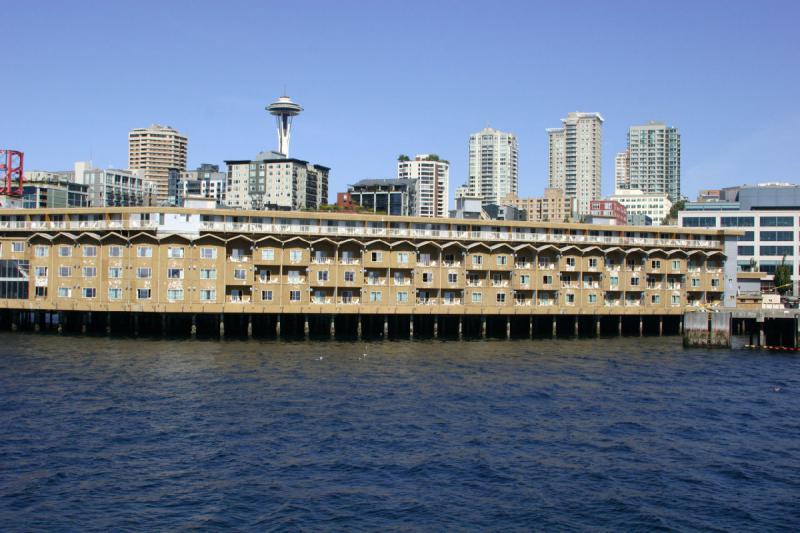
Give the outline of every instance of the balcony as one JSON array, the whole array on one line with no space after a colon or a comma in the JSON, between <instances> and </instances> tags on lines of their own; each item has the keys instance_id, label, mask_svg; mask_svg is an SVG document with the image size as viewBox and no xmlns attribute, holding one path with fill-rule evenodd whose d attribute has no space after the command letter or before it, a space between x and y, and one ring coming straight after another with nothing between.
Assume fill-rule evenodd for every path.
<instances>
[{"instance_id":1,"label":"balcony","mask_svg":"<svg viewBox=\"0 0 800 533\"><path fill-rule=\"evenodd\" d=\"M386 285L386 280L384 279L369 279L369 277L366 281L366 285L373 286L382 286Z\"/></svg>"},{"instance_id":2,"label":"balcony","mask_svg":"<svg viewBox=\"0 0 800 533\"><path fill-rule=\"evenodd\" d=\"M237 296L229 295L227 299L227 303L238 304L249 304L251 301L251 297L248 295Z\"/></svg>"},{"instance_id":3,"label":"balcony","mask_svg":"<svg viewBox=\"0 0 800 533\"><path fill-rule=\"evenodd\" d=\"M358 265L360 262L360 260L356 258L348 258L346 259L341 259L339 260L339 264L344 265Z\"/></svg>"},{"instance_id":4,"label":"balcony","mask_svg":"<svg viewBox=\"0 0 800 533\"><path fill-rule=\"evenodd\" d=\"M314 304L318 305L327 304L332 304L333 302L333 298L331 297L324 297L312 296L311 299L311 303Z\"/></svg>"},{"instance_id":5,"label":"balcony","mask_svg":"<svg viewBox=\"0 0 800 533\"><path fill-rule=\"evenodd\" d=\"M418 297L416 300L417 305L436 305L439 299L435 298L422 298Z\"/></svg>"},{"instance_id":6,"label":"balcony","mask_svg":"<svg viewBox=\"0 0 800 533\"><path fill-rule=\"evenodd\" d=\"M529 307L533 305L533 302L530 300L514 300L514 305L518 307Z\"/></svg>"},{"instance_id":7,"label":"balcony","mask_svg":"<svg viewBox=\"0 0 800 533\"><path fill-rule=\"evenodd\" d=\"M396 286L407 286L411 285L411 280L408 278L407 278L400 280L394 279L393 281L393 285Z\"/></svg>"},{"instance_id":8,"label":"balcony","mask_svg":"<svg viewBox=\"0 0 800 533\"><path fill-rule=\"evenodd\" d=\"M453 268L457 267L461 267L461 261L443 261L443 266Z\"/></svg>"},{"instance_id":9,"label":"balcony","mask_svg":"<svg viewBox=\"0 0 800 533\"><path fill-rule=\"evenodd\" d=\"M333 263L333 259L329 257L319 258L314 257L316 258L312 258L311 263L314 264L331 264Z\"/></svg>"},{"instance_id":10,"label":"balcony","mask_svg":"<svg viewBox=\"0 0 800 533\"><path fill-rule=\"evenodd\" d=\"M443 298L442 300L442 304L445 305L461 305L462 303L462 299L460 298L453 298L447 299L449 298Z\"/></svg>"},{"instance_id":11,"label":"balcony","mask_svg":"<svg viewBox=\"0 0 800 533\"><path fill-rule=\"evenodd\" d=\"M245 263L250 262L251 258L250 256L240 256L232 255L228 256L228 262L239 263Z\"/></svg>"},{"instance_id":12,"label":"balcony","mask_svg":"<svg viewBox=\"0 0 800 533\"><path fill-rule=\"evenodd\" d=\"M521 263L515 263L514 266L515 269L528 269L532 268L532 264L528 262L525 262Z\"/></svg>"},{"instance_id":13,"label":"balcony","mask_svg":"<svg viewBox=\"0 0 800 533\"><path fill-rule=\"evenodd\" d=\"M467 283L467 287L479 287L483 286L483 284L481 280L468 280Z\"/></svg>"},{"instance_id":14,"label":"balcony","mask_svg":"<svg viewBox=\"0 0 800 533\"><path fill-rule=\"evenodd\" d=\"M360 298L358 297L340 297L338 303L344 305L358 305L360 302Z\"/></svg>"}]
</instances>

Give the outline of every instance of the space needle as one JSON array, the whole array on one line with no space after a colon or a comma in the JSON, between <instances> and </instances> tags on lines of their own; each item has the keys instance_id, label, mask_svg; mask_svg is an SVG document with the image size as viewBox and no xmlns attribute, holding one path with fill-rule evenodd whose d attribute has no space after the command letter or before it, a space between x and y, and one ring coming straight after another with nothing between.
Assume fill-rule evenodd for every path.
<instances>
[{"instance_id":1,"label":"space needle","mask_svg":"<svg viewBox=\"0 0 800 533\"><path fill-rule=\"evenodd\" d=\"M268 105L265 109L271 114L275 116L278 130L278 152L288 157L289 153L289 145L291 125L293 117L299 114L303 111L302 107L297 103L292 101L288 96L285 95L280 97L274 102Z\"/></svg>"}]
</instances>

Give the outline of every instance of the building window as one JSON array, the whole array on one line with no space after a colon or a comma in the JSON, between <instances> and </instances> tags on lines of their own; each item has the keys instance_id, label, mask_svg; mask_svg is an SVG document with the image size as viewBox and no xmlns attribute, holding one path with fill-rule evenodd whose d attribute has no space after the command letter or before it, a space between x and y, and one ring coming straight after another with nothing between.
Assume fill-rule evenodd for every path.
<instances>
[{"instance_id":1,"label":"building window","mask_svg":"<svg viewBox=\"0 0 800 533\"><path fill-rule=\"evenodd\" d=\"M631 286L639 286L640 282L640 278L638 277L632 277L630 281Z\"/></svg>"},{"instance_id":2,"label":"building window","mask_svg":"<svg viewBox=\"0 0 800 533\"><path fill-rule=\"evenodd\" d=\"M141 300L150 299L151 295L151 289L147 288L137 288L137 299Z\"/></svg>"},{"instance_id":3,"label":"building window","mask_svg":"<svg viewBox=\"0 0 800 533\"><path fill-rule=\"evenodd\" d=\"M396 295L396 299L397 303L399 303L403 304L408 302L408 292L402 291L403 292L398 292Z\"/></svg>"},{"instance_id":4,"label":"building window","mask_svg":"<svg viewBox=\"0 0 800 533\"><path fill-rule=\"evenodd\" d=\"M67 266L61 265L63 266L59 266L59 277L69 277L71 271L69 266Z\"/></svg>"},{"instance_id":5,"label":"building window","mask_svg":"<svg viewBox=\"0 0 800 533\"><path fill-rule=\"evenodd\" d=\"M147 267L141 267L137 268L137 278L142 279L147 279L151 277L151 268Z\"/></svg>"},{"instance_id":6,"label":"building window","mask_svg":"<svg viewBox=\"0 0 800 533\"><path fill-rule=\"evenodd\" d=\"M794 250L793 246L789 245L770 245L768 246L760 246L760 255L765 256L794 256Z\"/></svg>"},{"instance_id":7,"label":"building window","mask_svg":"<svg viewBox=\"0 0 800 533\"><path fill-rule=\"evenodd\" d=\"M298 250L294 249L296 250L290 250L290 261L294 263L301 262L302 260L303 255L302 254L302 250Z\"/></svg>"},{"instance_id":8,"label":"building window","mask_svg":"<svg viewBox=\"0 0 800 533\"><path fill-rule=\"evenodd\" d=\"M597 295L595 294L590 294L587 296L587 300L589 304L595 304L597 301Z\"/></svg>"},{"instance_id":9,"label":"building window","mask_svg":"<svg viewBox=\"0 0 800 533\"><path fill-rule=\"evenodd\" d=\"M618 276L610 276L610 285L613 287L618 286L619 282L619 280Z\"/></svg>"},{"instance_id":10,"label":"building window","mask_svg":"<svg viewBox=\"0 0 800 533\"><path fill-rule=\"evenodd\" d=\"M201 269L200 272L200 279L208 279L213 280L217 278L217 273L216 269Z\"/></svg>"},{"instance_id":11,"label":"building window","mask_svg":"<svg viewBox=\"0 0 800 533\"><path fill-rule=\"evenodd\" d=\"M111 257L121 257L122 255L122 248L119 246L110 246L108 249L108 256Z\"/></svg>"},{"instance_id":12,"label":"building window","mask_svg":"<svg viewBox=\"0 0 800 533\"><path fill-rule=\"evenodd\" d=\"M38 257L47 257L49 252L49 248L45 246L36 246L35 249L35 256Z\"/></svg>"},{"instance_id":13,"label":"building window","mask_svg":"<svg viewBox=\"0 0 800 533\"><path fill-rule=\"evenodd\" d=\"M62 257L70 257L72 253L72 248L68 246L60 246L59 249L59 256Z\"/></svg>"},{"instance_id":14,"label":"building window","mask_svg":"<svg viewBox=\"0 0 800 533\"><path fill-rule=\"evenodd\" d=\"M425 283L432 283L433 281L433 276L432 272L423 272L422 275L422 282Z\"/></svg>"},{"instance_id":15,"label":"building window","mask_svg":"<svg viewBox=\"0 0 800 533\"><path fill-rule=\"evenodd\" d=\"M698 278L692 278L691 281L691 286L694 288L696 288L700 286L700 279Z\"/></svg>"},{"instance_id":16,"label":"building window","mask_svg":"<svg viewBox=\"0 0 800 533\"><path fill-rule=\"evenodd\" d=\"M371 252L371 261L374 262L382 262L382 252Z\"/></svg>"},{"instance_id":17,"label":"building window","mask_svg":"<svg viewBox=\"0 0 800 533\"><path fill-rule=\"evenodd\" d=\"M754 255L754 246L738 246L737 249L737 255L744 256L750 255L750 256Z\"/></svg>"},{"instance_id":18,"label":"building window","mask_svg":"<svg viewBox=\"0 0 800 533\"><path fill-rule=\"evenodd\" d=\"M679 305L680 303L680 295L672 295L671 297L671 301L672 305Z\"/></svg>"},{"instance_id":19,"label":"building window","mask_svg":"<svg viewBox=\"0 0 800 533\"><path fill-rule=\"evenodd\" d=\"M96 267L83 267L83 277L90 278L92 277L96 277Z\"/></svg>"},{"instance_id":20,"label":"building window","mask_svg":"<svg viewBox=\"0 0 800 533\"><path fill-rule=\"evenodd\" d=\"M382 292L380 291L370 291L370 302L374 303L378 303L381 302L382 298Z\"/></svg>"},{"instance_id":21,"label":"building window","mask_svg":"<svg viewBox=\"0 0 800 533\"><path fill-rule=\"evenodd\" d=\"M169 268L167 272L167 277L170 279L183 279L183 269L171 268Z\"/></svg>"},{"instance_id":22,"label":"building window","mask_svg":"<svg viewBox=\"0 0 800 533\"><path fill-rule=\"evenodd\" d=\"M173 259L180 259L184 258L184 247L168 247L168 258Z\"/></svg>"},{"instance_id":23,"label":"building window","mask_svg":"<svg viewBox=\"0 0 800 533\"><path fill-rule=\"evenodd\" d=\"M108 291L108 298L111 300L118 300L122 298L122 289L120 288L109 288Z\"/></svg>"},{"instance_id":24,"label":"building window","mask_svg":"<svg viewBox=\"0 0 800 533\"><path fill-rule=\"evenodd\" d=\"M673 271L677 271L680 270L680 260L672 260L671 265L671 267Z\"/></svg>"},{"instance_id":25,"label":"building window","mask_svg":"<svg viewBox=\"0 0 800 533\"><path fill-rule=\"evenodd\" d=\"M83 257L96 257L97 255L97 247L93 245L87 245L83 247Z\"/></svg>"},{"instance_id":26,"label":"building window","mask_svg":"<svg viewBox=\"0 0 800 533\"><path fill-rule=\"evenodd\" d=\"M482 293L480 292L473 292L472 295L472 303L481 303L482 301Z\"/></svg>"},{"instance_id":27,"label":"building window","mask_svg":"<svg viewBox=\"0 0 800 533\"><path fill-rule=\"evenodd\" d=\"M482 255L480 255L474 254L476 255L472 255L472 264L476 266L482 265L483 263L483 259Z\"/></svg>"},{"instance_id":28,"label":"building window","mask_svg":"<svg viewBox=\"0 0 800 533\"><path fill-rule=\"evenodd\" d=\"M323 271L318 271L317 273L317 277L318 281L323 282L327 282L329 278L328 277L329 274L327 270Z\"/></svg>"},{"instance_id":29,"label":"building window","mask_svg":"<svg viewBox=\"0 0 800 533\"><path fill-rule=\"evenodd\" d=\"M210 247L203 247L200 251L200 259L216 259L217 255L217 249Z\"/></svg>"},{"instance_id":30,"label":"building window","mask_svg":"<svg viewBox=\"0 0 800 533\"><path fill-rule=\"evenodd\" d=\"M566 257L566 265L569 267L573 267L573 269L576 265L576 258L572 257L568 257L567 259Z\"/></svg>"},{"instance_id":31,"label":"building window","mask_svg":"<svg viewBox=\"0 0 800 533\"><path fill-rule=\"evenodd\" d=\"M290 290L289 293L290 299L289 297L290 302L299 302L301 297L301 292L298 290Z\"/></svg>"},{"instance_id":32,"label":"building window","mask_svg":"<svg viewBox=\"0 0 800 533\"><path fill-rule=\"evenodd\" d=\"M793 226L793 217L789 216L761 216L760 219L760 227L789 227Z\"/></svg>"},{"instance_id":33,"label":"building window","mask_svg":"<svg viewBox=\"0 0 800 533\"><path fill-rule=\"evenodd\" d=\"M659 304L660 302L660 295L654 294L655 295L651 295L651 303L654 304Z\"/></svg>"},{"instance_id":34,"label":"building window","mask_svg":"<svg viewBox=\"0 0 800 533\"><path fill-rule=\"evenodd\" d=\"M182 301L184 297L184 293L183 289L168 289L167 293L167 297L168 301Z\"/></svg>"},{"instance_id":35,"label":"building window","mask_svg":"<svg viewBox=\"0 0 800 533\"><path fill-rule=\"evenodd\" d=\"M506 299L506 294L503 292L498 292L496 295L496 302L499 303L505 303Z\"/></svg>"},{"instance_id":36,"label":"building window","mask_svg":"<svg viewBox=\"0 0 800 533\"><path fill-rule=\"evenodd\" d=\"M574 305L575 300L575 296L573 293L570 293L566 294L566 303L569 305Z\"/></svg>"},{"instance_id":37,"label":"building window","mask_svg":"<svg viewBox=\"0 0 800 533\"><path fill-rule=\"evenodd\" d=\"M148 258L152 257L152 247L148 246L139 246L137 249L137 257L142 258Z\"/></svg>"},{"instance_id":38,"label":"building window","mask_svg":"<svg viewBox=\"0 0 800 533\"><path fill-rule=\"evenodd\" d=\"M35 289L34 293L36 297L46 297L47 295L47 287L37 286Z\"/></svg>"},{"instance_id":39,"label":"building window","mask_svg":"<svg viewBox=\"0 0 800 533\"><path fill-rule=\"evenodd\" d=\"M760 241L793 241L793 231L760 231Z\"/></svg>"},{"instance_id":40,"label":"building window","mask_svg":"<svg viewBox=\"0 0 800 533\"><path fill-rule=\"evenodd\" d=\"M271 290L262 290L261 293L261 297L262 301L272 301L273 299L273 291Z\"/></svg>"},{"instance_id":41,"label":"building window","mask_svg":"<svg viewBox=\"0 0 800 533\"><path fill-rule=\"evenodd\" d=\"M261 256L262 260L269 261L274 261L275 257L275 250L272 248L266 248L261 250Z\"/></svg>"},{"instance_id":42,"label":"building window","mask_svg":"<svg viewBox=\"0 0 800 533\"><path fill-rule=\"evenodd\" d=\"M24 251L24 242L20 241L15 241L13 242L12 243L12 252L20 253Z\"/></svg>"},{"instance_id":43,"label":"building window","mask_svg":"<svg viewBox=\"0 0 800 533\"><path fill-rule=\"evenodd\" d=\"M551 275L543 275L543 284L546 285L551 285L553 282L553 276Z\"/></svg>"},{"instance_id":44,"label":"building window","mask_svg":"<svg viewBox=\"0 0 800 533\"><path fill-rule=\"evenodd\" d=\"M58 290L58 296L63 298L67 298L71 297L71 289L66 287L60 287Z\"/></svg>"},{"instance_id":45,"label":"building window","mask_svg":"<svg viewBox=\"0 0 800 533\"><path fill-rule=\"evenodd\" d=\"M497 266L503 266L507 265L508 261L508 256L504 255L498 255L500 256L496 256L496 262Z\"/></svg>"},{"instance_id":46,"label":"building window","mask_svg":"<svg viewBox=\"0 0 800 533\"><path fill-rule=\"evenodd\" d=\"M408 264L409 254L406 252L398 252L397 257L399 265L400 264Z\"/></svg>"},{"instance_id":47,"label":"building window","mask_svg":"<svg viewBox=\"0 0 800 533\"><path fill-rule=\"evenodd\" d=\"M716 217L684 217L683 220L683 227L716 227Z\"/></svg>"},{"instance_id":48,"label":"building window","mask_svg":"<svg viewBox=\"0 0 800 533\"><path fill-rule=\"evenodd\" d=\"M657 270L661 269L661 261L659 260L652 260L651 263L651 268L655 270Z\"/></svg>"},{"instance_id":49,"label":"building window","mask_svg":"<svg viewBox=\"0 0 800 533\"><path fill-rule=\"evenodd\" d=\"M300 271L296 270L290 270L287 274L288 279L288 283L295 284L301 283L300 282Z\"/></svg>"},{"instance_id":50,"label":"building window","mask_svg":"<svg viewBox=\"0 0 800 533\"><path fill-rule=\"evenodd\" d=\"M588 262L589 268L597 268L598 264L598 259L596 258L589 258Z\"/></svg>"},{"instance_id":51,"label":"building window","mask_svg":"<svg viewBox=\"0 0 800 533\"><path fill-rule=\"evenodd\" d=\"M457 273L448 273L448 282L452 284L453 283L457 283L458 275Z\"/></svg>"},{"instance_id":52,"label":"building window","mask_svg":"<svg viewBox=\"0 0 800 533\"><path fill-rule=\"evenodd\" d=\"M216 299L216 291L212 289L202 289L204 290L200 290L200 300L203 301L215 301Z\"/></svg>"},{"instance_id":53,"label":"building window","mask_svg":"<svg viewBox=\"0 0 800 533\"><path fill-rule=\"evenodd\" d=\"M720 279L716 278L712 278L711 281L711 287L715 288L719 288L720 286Z\"/></svg>"},{"instance_id":54,"label":"building window","mask_svg":"<svg viewBox=\"0 0 800 533\"><path fill-rule=\"evenodd\" d=\"M353 271L345 271L344 274L344 281L347 282L354 282L355 278L355 272Z\"/></svg>"},{"instance_id":55,"label":"building window","mask_svg":"<svg viewBox=\"0 0 800 533\"><path fill-rule=\"evenodd\" d=\"M36 266L34 271L35 273L35 277L47 277L47 267L43 266Z\"/></svg>"},{"instance_id":56,"label":"building window","mask_svg":"<svg viewBox=\"0 0 800 533\"><path fill-rule=\"evenodd\" d=\"M234 279L237 280L245 280L246 278L246 270L244 269L235 269L234 272Z\"/></svg>"}]
</instances>

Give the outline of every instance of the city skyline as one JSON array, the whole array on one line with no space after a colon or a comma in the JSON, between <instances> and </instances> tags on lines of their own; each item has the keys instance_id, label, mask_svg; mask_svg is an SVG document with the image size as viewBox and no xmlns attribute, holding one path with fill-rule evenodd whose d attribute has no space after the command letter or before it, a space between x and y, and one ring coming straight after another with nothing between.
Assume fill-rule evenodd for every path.
<instances>
[{"instance_id":1,"label":"city skyline","mask_svg":"<svg viewBox=\"0 0 800 533\"><path fill-rule=\"evenodd\" d=\"M467 29L483 22L488 31L503 31L507 41L502 44L471 43L468 33L445 25L440 41L405 39L399 46L389 21L399 18L407 6L333 7L311 2L289 8L302 13L309 37L302 42L279 26L266 43L245 35L241 40L226 39L237 10L225 11L202 5L190 11L151 5L152 24L133 6L51 6L44 17L37 6L17 4L12 35L27 30L52 37L43 41L10 38L11 65L24 80L48 79L48 84L31 83L5 86L6 97L15 102L0 124L0 136L7 147L26 151L26 168L54 170L71 167L74 161L91 159L97 167L125 167L127 131L151 123L169 124L191 139L187 167L242 158L273 147L274 127L263 109L286 89L305 109L300 127L292 137L292 156L332 167L330 191L345 190L346 184L364 178L392 177L398 149L413 153L436 153L451 162L450 177L454 186L467 180L467 136L487 124L515 134L519 141L519 196L540 195L547 183L547 129L571 110L597 110L604 118L602 195L613 194L614 155L625 149L627 128L656 119L679 127L683 138L683 194L692 198L699 189L767 181L798 181L797 169L778 164L780 154L794 147L793 131L800 122L800 113L792 112L792 89L798 74L784 68L798 42L788 22L799 8L789 3L718 9L715 3L687 4L681 9L631 4L615 13L605 13L601 5L586 4L580 9L509 3L503 13L474 15L447 2L428 6L431 21L449 17ZM199 84L197 75L223 64L228 72L260 60L273 39L288 42L287 51L242 86L215 83ZM580 24L617 22L621 10L628 29L618 35L588 31L565 49L540 51L564 16L575 16ZM645 47L633 52L627 43L647 33L632 23L646 16L658 16L675 34L670 52ZM112 31L139 25L143 37L104 52L98 35L71 32L69 21L105 25ZM476 56L510 73L463 84ZM444 64L453 73L434 85L404 81L398 72L412 71L431 76ZM144 41L167 28L180 44L166 52ZM220 20L213 39L194 33L192 29L216 17ZM749 98L758 79L778 79L782 83L758 84L765 97ZM562 72L559 65L572 61L584 65L583 73ZM99 70L115 81L101 87L90 73ZM617 58L628 53L632 74L620 71ZM666 67L680 81L658 84ZM142 84L136 68L150 66L148 84ZM49 44L68 31L71 38L55 50ZM693 24L713 11L716 25ZM269 12L270 6L250 6L254 17ZM561 76L559 84L537 83L557 73ZM414 35L424 35L432 22L423 21ZM597 82L578 83L589 71ZM398 61L409 56L425 57L423 61ZM590 38L595 49L584 52Z\"/></svg>"}]
</instances>

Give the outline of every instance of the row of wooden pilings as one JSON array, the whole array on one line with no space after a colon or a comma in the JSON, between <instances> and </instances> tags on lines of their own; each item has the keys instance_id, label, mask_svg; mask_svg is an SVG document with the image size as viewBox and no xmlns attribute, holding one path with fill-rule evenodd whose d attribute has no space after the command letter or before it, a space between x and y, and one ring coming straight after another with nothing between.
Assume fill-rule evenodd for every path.
<instances>
[{"instance_id":1,"label":"row of wooden pilings","mask_svg":"<svg viewBox=\"0 0 800 533\"><path fill-rule=\"evenodd\" d=\"M19 331L146 337L257 338L404 339L427 338L437 339L538 338L558 338L677 335L682 333L682 317L673 315L627 315L623 316L569 315L413 315L391 314L254 314L151 313L5 310L0 310L0 329Z\"/></svg>"}]
</instances>

